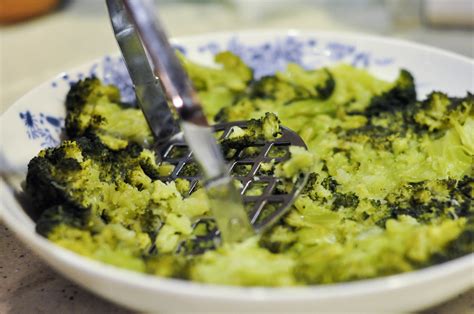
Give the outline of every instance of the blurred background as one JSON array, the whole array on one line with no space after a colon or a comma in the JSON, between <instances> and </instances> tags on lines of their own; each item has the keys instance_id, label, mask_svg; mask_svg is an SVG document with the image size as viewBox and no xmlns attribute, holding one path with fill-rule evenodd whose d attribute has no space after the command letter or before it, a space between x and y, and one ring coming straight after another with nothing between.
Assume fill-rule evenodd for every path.
<instances>
[{"instance_id":1,"label":"blurred background","mask_svg":"<svg viewBox=\"0 0 474 314\"><path fill-rule=\"evenodd\" d=\"M155 0L156 7L171 37L219 31L234 31L250 29L286 29L321 30L366 33L405 39L441 48L474 58L474 0L264 0ZM106 54L118 52L107 15L104 0L0 0L0 113L4 111L18 98L36 85L61 72ZM127 313L91 295L53 272L36 258L15 239L7 228L0 224L0 313ZM428 313L471 313L474 306L474 290L470 291Z\"/></svg>"}]
</instances>

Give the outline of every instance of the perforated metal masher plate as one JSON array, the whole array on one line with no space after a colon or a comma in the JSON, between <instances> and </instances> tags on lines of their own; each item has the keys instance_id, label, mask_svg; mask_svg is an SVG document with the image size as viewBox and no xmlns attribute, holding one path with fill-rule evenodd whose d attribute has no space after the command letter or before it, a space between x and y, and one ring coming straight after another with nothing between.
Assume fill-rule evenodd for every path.
<instances>
[{"instance_id":1,"label":"perforated metal masher plate","mask_svg":"<svg viewBox=\"0 0 474 314\"><path fill-rule=\"evenodd\" d=\"M231 158L226 158L231 176L242 183L240 193L251 223L258 234L272 225L285 214L294 201L296 197L303 188L309 175L303 174L297 177L290 191L282 189L279 185L284 180L265 173L262 169L262 164L273 162L274 166L290 158L289 146L295 146L306 147L305 143L296 133L285 127L281 127L281 136L272 141L256 141L251 145L242 148L234 153ZM201 179L200 173L189 175L188 167L197 168L192 154L182 136L157 147L162 162L174 165L172 172L167 176L158 178L165 182L173 181L179 178L188 180L190 184L189 195L196 190ZM199 253L214 248L212 243L218 242L219 234L215 223L211 217L199 217L193 224L193 229L204 228L204 235L197 235L193 242L193 253ZM245 121L220 124L213 126L214 131L219 140L225 140L233 132L232 128L236 126L244 129L248 126ZM255 195L251 192L256 184L262 190L261 194ZM255 147L257 153L250 155L245 153L248 147ZM183 248L183 242L178 250Z\"/></svg>"}]
</instances>

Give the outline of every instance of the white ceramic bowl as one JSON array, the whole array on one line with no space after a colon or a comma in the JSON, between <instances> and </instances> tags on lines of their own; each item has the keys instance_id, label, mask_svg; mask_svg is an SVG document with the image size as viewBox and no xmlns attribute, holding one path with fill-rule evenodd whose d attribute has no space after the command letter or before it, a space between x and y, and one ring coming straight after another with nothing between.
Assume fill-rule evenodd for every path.
<instances>
[{"instance_id":1,"label":"white ceramic bowl","mask_svg":"<svg viewBox=\"0 0 474 314\"><path fill-rule=\"evenodd\" d=\"M373 311L393 312L417 310L443 301L473 286L474 253L446 263L413 272L369 280L320 286L289 288L246 288L206 285L178 280L160 278L124 270L88 259L56 246L34 232L34 222L25 214L9 187L2 179L0 186L2 205L0 209L3 220L21 240L53 267L67 277L88 289L114 302L136 310L152 312L223 312L266 311L279 312L336 311L366 312ZM454 96L462 96L468 91L473 91L474 64L472 60L452 53L403 41L359 35L319 32L277 31L259 32L221 33L176 39L175 44L189 57L200 62L211 64L213 55L216 51L230 49L242 56L246 62L253 66L257 75L264 75L283 68L288 62L297 62L308 67L314 67L344 62L367 68L376 75L385 79L394 79L400 68L409 69L415 76L420 97L435 89L443 90ZM42 148L58 143L64 116L64 99L69 87L69 82L93 73L109 82L120 85L126 98L132 96L126 73L116 57L105 57L58 76L34 89L16 102L1 118L1 169L7 168L13 171L25 171L27 163Z\"/></svg>"}]
</instances>

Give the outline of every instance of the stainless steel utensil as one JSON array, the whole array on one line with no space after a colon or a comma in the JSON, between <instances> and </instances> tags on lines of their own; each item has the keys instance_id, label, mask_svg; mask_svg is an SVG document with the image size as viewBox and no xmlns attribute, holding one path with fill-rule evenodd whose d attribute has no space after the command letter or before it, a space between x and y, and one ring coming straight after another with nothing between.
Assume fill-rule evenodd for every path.
<instances>
[{"instance_id":1,"label":"stainless steel utensil","mask_svg":"<svg viewBox=\"0 0 474 314\"><path fill-rule=\"evenodd\" d=\"M190 194L194 190L198 181L202 180L207 191L213 217L217 224L218 230L211 231L211 237L221 236L222 240L226 242L242 241L257 232L262 232L276 221L287 211L306 182L307 174L297 179L291 192L275 194L278 178L257 173L262 163L272 161L279 163L289 158L289 151L283 158L272 158L268 155L272 147L288 148L293 145L306 147L303 140L295 133L285 127L281 137L274 141L255 143L262 148L260 154L254 158L244 158L240 150L227 164L212 132L223 131L222 138L228 137L233 126L246 127L246 122L230 123L210 127L204 115L199 101L190 81L175 54L158 20L153 14L154 8L150 3L140 0L106 0L115 35L135 88L137 99L158 144L157 148L161 161L174 164L175 168L170 175L160 179L167 181L182 177L191 181ZM181 176L182 170L187 164L198 162L204 174L189 177ZM266 188L260 196L245 196L246 190L256 182L266 182ZM240 164L251 165L251 171L245 176L231 176L233 169ZM180 158L171 157L170 152L177 147L187 150ZM243 188L239 194L233 183L233 178L241 181ZM253 204L248 214L245 210L242 201ZM174 119L173 109L179 118L180 132ZM272 212L264 210L271 204ZM166 97L170 102L172 106L167 106Z\"/></svg>"}]
</instances>

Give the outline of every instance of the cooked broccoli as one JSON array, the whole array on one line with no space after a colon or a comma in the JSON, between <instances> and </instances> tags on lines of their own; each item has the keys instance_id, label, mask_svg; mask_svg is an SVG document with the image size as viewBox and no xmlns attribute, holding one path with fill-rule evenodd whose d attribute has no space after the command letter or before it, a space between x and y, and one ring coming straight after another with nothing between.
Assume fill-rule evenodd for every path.
<instances>
[{"instance_id":1,"label":"cooked broccoli","mask_svg":"<svg viewBox=\"0 0 474 314\"><path fill-rule=\"evenodd\" d=\"M268 99L281 101L286 102L296 98L307 98L311 96L311 93L305 88L292 83L281 78L276 76L266 76L254 82L250 85L248 93L251 99Z\"/></svg>"},{"instance_id":2,"label":"cooked broccoli","mask_svg":"<svg viewBox=\"0 0 474 314\"><path fill-rule=\"evenodd\" d=\"M468 252L474 252L474 220L471 215L471 218L467 220L467 222L461 234L455 239L447 245L446 249L435 253L435 254L424 264L428 266L432 264L436 264L448 261L464 255Z\"/></svg>"},{"instance_id":3,"label":"cooked broccoli","mask_svg":"<svg viewBox=\"0 0 474 314\"><path fill-rule=\"evenodd\" d=\"M64 202L64 203L47 208L42 214L36 223L36 231L40 234L47 237L53 231L55 227L62 224L79 229L83 229L87 226L90 215L90 212L87 208L83 208L72 203Z\"/></svg>"},{"instance_id":4,"label":"cooked broccoli","mask_svg":"<svg viewBox=\"0 0 474 314\"><path fill-rule=\"evenodd\" d=\"M319 238L324 235L327 239L319 242L313 241L319 245L307 246L300 253L295 270L295 275L298 280L315 284L357 280L357 279L368 278L413 270L421 263L429 259L433 252L442 251L447 245L461 234L465 224L465 220L451 221L445 221L438 225L419 225L414 218L404 216L397 220L388 220L387 229L383 232L376 228L369 229L359 235L359 239L354 239L342 228L335 232L319 231ZM332 242L338 231L348 237L343 241ZM309 241L311 236L315 236L317 232L308 232L304 241ZM346 223L345 227L349 229L350 223ZM299 241L303 241L300 237Z\"/></svg>"},{"instance_id":5,"label":"cooked broccoli","mask_svg":"<svg viewBox=\"0 0 474 314\"><path fill-rule=\"evenodd\" d=\"M215 57L215 62L222 67L218 69L203 66L192 62L188 59L181 56L181 60L197 91L200 99L204 106L204 110L210 119L215 116L220 109L233 103L234 99L242 92L246 89L253 76L252 70L246 65L242 61L239 57L229 52L220 52Z\"/></svg>"},{"instance_id":6,"label":"cooked broccoli","mask_svg":"<svg viewBox=\"0 0 474 314\"><path fill-rule=\"evenodd\" d=\"M189 177L193 177L198 176L201 172L201 170L198 164L194 162L193 163L189 163L183 166L182 170L179 173L180 176Z\"/></svg>"},{"instance_id":7,"label":"cooked broccoli","mask_svg":"<svg viewBox=\"0 0 474 314\"><path fill-rule=\"evenodd\" d=\"M415 104L416 100L416 90L413 76L406 70L401 70L399 75L392 88L380 95L373 97L369 105L365 110L364 114L368 116L378 115L379 114L386 111L391 112L404 109Z\"/></svg>"},{"instance_id":8,"label":"cooked broccoli","mask_svg":"<svg viewBox=\"0 0 474 314\"><path fill-rule=\"evenodd\" d=\"M28 165L28 171L26 179L26 191L31 197L33 202L39 210L60 204L66 200L64 188L65 184L65 178L72 172L76 172L81 170L81 165L73 156L77 154L76 150L77 148L75 144L71 142L64 142L60 148L53 150L48 150L44 151L38 156L33 158Z\"/></svg>"},{"instance_id":9,"label":"cooked broccoli","mask_svg":"<svg viewBox=\"0 0 474 314\"><path fill-rule=\"evenodd\" d=\"M315 98L324 100L330 97L334 91L335 87L335 81L333 76L329 69L325 68L316 70L306 70L296 64L288 64L286 71L277 73L276 77L292 85L295 90L304 88L305 92L300 91L300 95L292 98Z\"/></svg>"},{"instance_id":10,"label":"cooked broccoli","mask_svg":"<svg viewBox=\"0 0 474 314\"><path fill-rule=\"evenodd\" d=\"M328 121L320 121L318 116L327 115L333 116L342 109L352 112L364 110L369 104L373 96L381 94L391 88L393 84L376 79L365 71L345 65L341 65L328 69L324 68L311 71L307 71L296 65L290 65L287 71L281 72L274 76L266 76L252 82L247 90L234 99L233 103L222 108L213 119L220 122L244 120L259 118L269 112L277 114L283 125L299 133L305 137L307 132L310 137L317 136L317 132L322 132L323 128L317 129L304 127L316 123L322 126Z\"/></svg>"},{"instance_id":11,"label":"cooked broccoli","mask_svg":"<svg viewBox=\"0 0 474 314\"><path fill-rule=\"evenodd\" d=\"M69 136L73 137L82 135L87 129L90 124L96 122L100 123L100 117L96 118L91 114L85 115L81 115L88 103L96 104L101 99L112 102L120 102L120 94L118 89L113 86L104 86L99 79L93 77L84 79L72 84L66 98L66 109L69 114L66 118L66 132ZM96 119L99 121L94 121Z\"/></svg>"},{"instance_id":12,"label":"cooked broccoli","mask_svg":"<svg viewBox=\"0 0 474 314\"><path fill-rule=\"evenodd\" d=\"M99 79L95 78L87 78L73 84L66 98L66 134L71 139L82 136L93 137L99 138L107 147L117 150L125 148L130 141L138 143L142 145L150 145L153 141L152 136L144 117L140 109L134 108L126 107L120 103L120 94L116 87L109 85L103 85Z\"/></svg>"},{"instance_id":13,"label":"cooked broccoli","mask_svg":"<svg viewBox=\"0 0 474 314\"><path fill-rule=\"evenodd\" d=\"M224 246L215 251L209 251L197 258L197 262L191 269L190 274L190 278L197 281L209 283L227 284L245 286L263 285L268 286L277 286L294 285L295 281L293 273L295 262L290 256L273 254L260 248L256 238L252 238L235 246ZM252 261L259 261L257 264Z\"/></svg>"},{"instance_id":14,"label":"cooked broccoli","mask_svg":"<svg viewBox=\"0 0 474 314\"><path fill-rule=\"evenodd\" d=\"M38 156L31 160L26 181L26 190L37 203L40 210L67 201L86 207L94 202L86 199L88 193L99 193L108 187L102 184L111 185L118 181L131 181L135 168L140 167L139 155L143 148L132 145L121 151L111 151L99 141L86 138L80 138L75 141L66 141L56 148L50 148L43 151Z\"/></svg>"},{"instance_id":15,"label":"cooked broccoli","mask_svg":"<svg viewBox=\"0 0 474 314\"><path fill-rule=\"evenodd\" d=\"M275 170L275 174L279 177L290 179L293 178L299 174L310 171L313 165L313 154L309 152L304 148L299 146L290 146L289 150L291 158L284 162L277 165Z\"/></svg>"},{"instance_id":16,"label":"cooked broccoli","mask_svg":"<svg viewBox=\"0 0 474 314\"><path fill-rule=\"evenodd\" d=\"M66 141L58 147L46 149L30 162L26 185L26 191L35 202L41 215L37 225L38 231L49 238L56 236L56 225L62 225L61 234L67 232L64 228L68 226L73 230L79 229L86 233L102 232L103 225L116 224L134 232L147 234L150 241L158 241L160 228L181 234L178 238L190 236L182 228L186 223L186 218L206 214L208 210L207 204L196 206L196 199L201 199L201 193L197 192L187 199L182 198L189 193L180 185L183 195L179 192L174 182L166 183L159 181L156 177L161 175L163 165L156 164L154 153L132 143L122 150L111 150L97 139L93 140L83 137L73 141ZM157 242L157 250L167 250L168 248ZM173 211L182 218L173 218ZM170 201L177 207L170 207ZM148 254L145 250L142 254Z\"/></svg>"},{"instance_id":17,"label":"cooked broccoli","mask_svg":"<svg viewBox=\"0 0 474 314\"><path fill-rule=\"evenodd\" d=\"M461 217L468 217L473 214L472 203L472 184L474 181L473 177L466 176L460 181L450 179L446 180L431 181L427 181L415 183L410 183L403 187L398 191L387 196L387 205L389 209L387 218L396 218L402 215L408 215L414 217L420 222L431 223L444 219L457 219Z\"/></svg>"},{"instance_id":18,"label":"cooked broccoli","mask_svg":"<svg viewBox=\"0 0 474 314\"><path fill-rule=\"evenodd\" d=\"M355 193L334 193L333 196L334 199L333 206L334 209L337 210L342 207L345 208L355 208L357 207L359 203L359 199Z\"/></svg>"},{"instance_id":19,"label":"cooked broccoli","mask_svg":"<svg viewBox=\"0 0 474 314\"><path fill-rule=\"evenodd\" d=\"M296 285L329 283L375 277L408 271L441 262L473 252L474 219L473 198L474 117L473 94L455 99L441 92L433 92L424 100L417 102L413 75L403 69L394 83L377 79L366 71L346 65L310 70L294 65L275 75L255 79L250 69L236 55L226 52L215 56L221 68L210 68L182 60L199 94L208 117L221 121L250 120L247 127L234 127L229 138L219 140L227 158L241 158L231 171L234 176L246 175L253 165L246 160L262 154L263 142L281 137L281 124L295 130L305 141L309 149L275 145L268 155L272 160L261 165L256 175L261 177L242 191L248 195L260 195L268 186L264 177L275 175L280 177L272 192L277 197L290 191L297 176L302 172L311 172L308 183L287 214L272 228L262 235L241 243L217 247L213 237L217 227L210 216L206 192L185 178L164 182L164 178L176 171L174 163L158 163L153 151L146 149L152 138L140 111L120 103L119 90L94 78L81 81L72 86L67 98L66 134L70 138L57 147L44 150L30 161L25 190L36 204L40 216L36 227L38 232L57 244L83 255L114 265L152 274L212 283L243 285ZM181 170L181 175L194 176L199 172L197 164L191 162ZM267 203L258 219L264 219L275 207L275 203ZM188 154L187 147L178 148L170 154L177 158ZM247 212L255 210L255 203L246 203ZM286 162L277 164L276 159L290 157ZM235 185L241 190L245 188L239 180Z\"/></svg>"},{"instance_id":20,"label":"cooked broccoli","mask_svg":"<svg viewBox=\"0 0 474 314\"><path fill-rule=\"evenodd\" d=\"M446 94L439 92L432 92L427 98L427 99L420 103L413 117L416 123L422 127L428 129L430 132L447 129L455 124L463 125L466 121L468 119L474 115L474 95L468 93L465 98L449 98Z\"/></svg>"},{"instance_id":21,"label":"cooked broccoli","mask_svg":"<svg viewBox=\"0 0 474 314\"><path fill-rule=\"evenodd\" d=\"M264 142L274 140L281 136L280 122L277 116L271 113L268 113L260 119L252 119L248 121L246 127L243 129L236 126L233 127L232 132L228 137L220 140L220 144L224 152L224 155L228 155L228 151L234 150L239 151L246 147L255 147L256 145L260 145Z\"/></svg>"}]
</instances>

